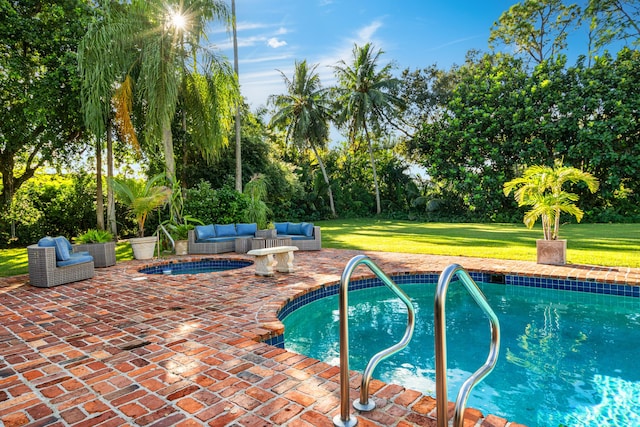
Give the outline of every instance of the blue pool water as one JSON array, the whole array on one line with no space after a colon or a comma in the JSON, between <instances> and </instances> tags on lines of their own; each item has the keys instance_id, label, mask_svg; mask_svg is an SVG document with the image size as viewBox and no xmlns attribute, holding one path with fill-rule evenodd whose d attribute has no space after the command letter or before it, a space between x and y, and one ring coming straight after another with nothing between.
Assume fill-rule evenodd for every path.
<instances>
[{"instance_id":1,"label":"blue pool water","mask_svg":"<svg viewBox=\"0 0 640 427\"><path fill-rule=\"evenodd\" d=\"M499 361L494 371L475 388L467 406L478 408L485 414L493 414L530 426L640 426L640 298L480 283L481 288L500 320L502 336ZM398 341L406 327L406 308L387 288L378 287L349 292L350 368L361 372L372 355ZM412 342L403 351L380 363L373 377L435 396L435 368L433 326L433 300L436 284L408 284L402 286L416 306L416 326ZM460 386L486 359L490 341L489 322L460 284L450 285L446 304L447 318L449 400L454 401ZM299 308L284 318L286 349L339 365L338 295L323 298Z\"/></svg>"},{"instance_id":2,"label":"blue pool water","mask_svg":"<svg viewBox=\"0 0 640 427\"><path fill-rule=\"evenodd\" d=\"M204 259L197 261L167 263L144 268L139 270L140 273L151 274L164 274L168 275L191 274L207 273L224 271L246 267L253 264L249 261L221 259Z\"/></svg>"}]
</instances>

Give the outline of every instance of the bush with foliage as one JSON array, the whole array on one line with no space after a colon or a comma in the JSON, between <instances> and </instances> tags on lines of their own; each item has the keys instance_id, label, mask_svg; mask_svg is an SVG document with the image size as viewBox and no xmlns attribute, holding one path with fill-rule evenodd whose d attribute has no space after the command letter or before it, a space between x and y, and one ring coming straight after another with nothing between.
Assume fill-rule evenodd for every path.
<instances>
[{"instance_id":1,"label":"bush with foliage","mask_svg":"<svg viewBox=\"0 0 640 427\"><path fill-rule=\"evenodd\" d=\"M244 222L245 213L249 205L249 196L239 193L229 186L224 186L219 189L213 189L209 183L205 181L201 181L196 187L188 189L186 195L184 202L184 210L185 214L197 218L205 224L227 224Z\"/></svg>"},{"instance_id":2,"label":"bush with foliage","mask_svg":"<svg viewBox=\"0 0 640 427\"><path fill-rule=\"evenodd\" d=\"M84 233L75 238L73 242L80 244L104 243L108 242L113 241L114 237L110 232L105 230L89 229Z\"/></svg>"},{"instance_id":3,"label":"bush with foliage","mask_svg":"<svg viewBox=\"0 0 640 427\"><path fill-rule=\"evenodd\" d=\"M80 174L78 175L38 175L23 185L16 193L9 211L4 213L0 219L0 230L2 230L2 245L6 245L11 241L18 245L23 246L37 242L41 237L48 235L55 235L74 236L91 227L95 227L96 220L95 205L95 177L88 175ZM11 238L11 221L15 223L15 239Z\"/></svg>"}]
</instances>

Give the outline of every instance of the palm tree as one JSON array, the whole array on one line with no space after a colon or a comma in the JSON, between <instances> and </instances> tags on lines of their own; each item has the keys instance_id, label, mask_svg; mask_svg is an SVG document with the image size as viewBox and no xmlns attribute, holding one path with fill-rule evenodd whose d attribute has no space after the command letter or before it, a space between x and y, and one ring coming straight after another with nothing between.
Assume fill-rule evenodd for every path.
<instances>
[{"instance_id":1,"label":"palm tree","mask_svg":"<svg viewBox=\"0 0 640 427\"><path fill-rule=\"evenodd\" d=\"M270 122L270 126L286 129L286 139L301 148L310 147L315 155L322 172L324 180L327 186L331 212L335 218L336 214L332 191L326 169L318 150L325 147L329 136L329 121L331 117L331 102L327 91L321 87L320 77L316 72L317 64L309 68L306 61L296 62L292 81L281 71L288 93L271 97L270 101L277 109Z\"/></svg>"},{"instance_id":2,"label":"palm tree","mask_svg":"<svg viewBox=\"0 0 640 427\"><path fill-rule=\"evenodd\" d=\"M242 171L241 148L241 127L240 104L239 102L236 108L235 121L236 160L236 173L235 188L237 192L242 192ZM237 79L239 80L238 51L237 36L237 20L235 0L231 0L232 10L232 18L233 40L234 62L234 71Z\"/></svg>"},{"instance_id":3,"label":"palm tree","mask_svg":"<svg viewBox=\"0 0 640 427\"><path fill-rule=\"evenodd\" d=\"M598 189L599 185L597 178L590 174L573 167L563 166L562 161L557 158L553 167L535 165L527 168L523 173L522 177L516 178L504 184L504 194L508 196L513 191L519 206L531 206L531 210L525 213L523 222L529 228L533 227L538 218L541 218L544 236L544 240L557 240L558 238L561 212L573 215L579 223L585 213L573 203L579 199L577 194L564 191L563 186L567 183L573 183L584 182L592 193Z\"/></svg>"},{"instance_id":4,"label":"palm tree","mask_svg":"<svg viewBox=\"0 0 640 427\"><path fill-rule=\"evenodd\" d=\"M144 237L144 228L147 217L149 213L163 205L169 200L172 192L170 188L162 185L156 185L157 182L164 179L164 174L158 174L144 182L140 180L123 180L114 179L112 183L116 193L123 203L127 204L135 217L138 225L138 237Z\"/></svg>"},{"instance_id":5,"label":"palm tree","mask_svg":"<svg viewBox=\"0 0 640 427\"><path fill-rule=\"evenodd\" d=\"M337 120L338 125L347 126L350 144L355 148L358 137L364 136L368 146L373 175L376 198L377 213L381 214L380 195L371 139L371 130L379 134L384 124L396 114L396 109L402 105L402 101L391 93L400 84L399 80L391 76L392 63L389 63L378 70L378 62L383 51L379 50L375 53L372 44L368 43L361 47L353 46L353 63L350 67L342 60L334 68L336 76L338 80L337 95L338 115Z\"/></svg>"},{"instance_id":6,"label":"palm tree","mask_svg":"<svg viewBox=\"0 0 640 427\"><path fill-rule=\"evenodd\" d=\"M232 109L239 96L235 77L229 64L201 45L208 22L215 19L228 23L229 16L226 4L221 0L185 0L173 8L158 0L151 1L133 0L127 4L104 2L104 17L91 27L83 39L79 51L80 70L83 80L82 94L85 123L98 136L104 134L107 121L115 108L116 123L124 140L134 140L136 127L145 129L145 140L150 146L159 143L164 154L166 174L170 182L175 181L175 164L171 126L178 107L182 109L185 125L194 143L206 158L210 158L227 142L226 137L231 125ZM141 112L140 123L135 127L131 123L131 100L136 100ZM112 104L111 99L119 91L119 102Z\"/></svg>"}]
</instances>

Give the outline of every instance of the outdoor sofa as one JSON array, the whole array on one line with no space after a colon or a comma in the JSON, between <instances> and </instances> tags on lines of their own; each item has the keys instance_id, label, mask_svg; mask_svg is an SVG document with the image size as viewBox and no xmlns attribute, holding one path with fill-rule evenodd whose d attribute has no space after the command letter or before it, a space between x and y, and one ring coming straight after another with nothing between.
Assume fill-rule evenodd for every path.
<instances>
[{"instance_id":1,"label":"outdoor sofa","mask_svg":"<svg viewBox=\"0 0 640 427\"><path fill-rule=\"evenodd\" d=\"M38 287L51 287L86 279L90 278L94 276L94 261L92 256L87 252L74 252L73 247L67 239L61 236L56 238L48 237L42 238L38 243L27 247L29 276L31 285Z\"/></svg>"},{"instance_id":2,"label":"outdoor sofa","mask_svg":"<svg viewBox=\"0 0 640 427\"><path fill-rule=\"evenodd\" d=\"M319 226L315 226L311 223L303 222L299 223L285 222L275 222L276 236L278 238L291 238L292 241L291 246L297 246L301 251L320 250L321 248L321 232Z\"/></svg>"},{"instance_id":3,"label":"outdoor sofa","mask_svg":"<svg viewBox=\"0 0 640 427\"><path fill-rule=\"evenodd\" d=\"M257 224L253 223L249 224L241 223L224 225L212 224L201 226L196 226L194 230L190 230L188 236L188 254L213 254L236 251L236 239L243 239L247 240L257 237L263 237L262 230L257 230ZM311 223L299 223L283 222L274 224L276 234L271 237L280 239L291 238L291 245L296 246L301 250L321 250L321 234L319 226L315 226Z\"/></svg>"},{"instance_id":4,"label":"outdoor sofa","mask_svg":"<svg viewBox=\"0 0 640 427\"><path fill-rule=\"evenodd\" d=\"M235 239L250 239L256 237L257 227L256 223L240 223L236 224L210 224L196 227L188 232L188 254L215 254L235 251Z\"/></svg>"}]
</instances>

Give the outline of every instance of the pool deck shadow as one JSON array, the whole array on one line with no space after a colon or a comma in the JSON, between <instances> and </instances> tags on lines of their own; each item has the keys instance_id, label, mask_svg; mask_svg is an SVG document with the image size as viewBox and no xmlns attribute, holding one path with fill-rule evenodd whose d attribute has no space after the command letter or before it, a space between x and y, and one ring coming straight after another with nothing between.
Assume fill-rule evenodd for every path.
<instances>
[{"instance_id":1,"label":"pool deck shadow","mask_svg":"<svg viewBox=\"0 0 640 427\"><path fill-rule=\"evenodd\" d=\"M333 426L332 418L340 413L339 368L260 342L283 332L276 312L292 299L326 284L338 283L344 267L353 256L366 253L388 274L440 272L449 264L458 263L468 270L500 274L506 273L640 285L640 269L579 266L547 266L521 261L324 249L311 252L295 252L295 273L277 273L272 277L255 276L253 267L214 273L175 276L139 274L138 269L153 263L146 261L127 261L97 271L92 279L51 288L38 288L28 285L28 276L0 277L0 422L6 426L294 426ZM359 421L358 426L436 426L434 397L396 385L373 380L370 387L377 408L371 412L350 411ZM465 426L517 427L521 425L474 409L467 409ZM252 259L245 255L231 253L213 256L187 256L171 258L187 261L208 258ZM358 397L360 375L351 375L351 402ZM368 269L359 266L353 279L371 275Z\"/></svg>"}]
</instances>

